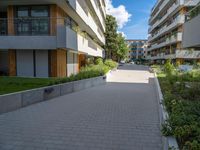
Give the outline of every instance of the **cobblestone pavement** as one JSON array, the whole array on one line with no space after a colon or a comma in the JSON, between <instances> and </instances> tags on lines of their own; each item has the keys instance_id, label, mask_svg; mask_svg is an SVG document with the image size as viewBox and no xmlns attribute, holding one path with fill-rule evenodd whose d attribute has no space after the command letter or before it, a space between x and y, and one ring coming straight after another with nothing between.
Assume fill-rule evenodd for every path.
<instances>
[{"instance_id":1,"label":"cobblestone pavement","mask_svg":"<svg viewBox=\"0 0 200 150\"><path fill-rule=\"evenodd\" d=\"M12 112L0 115L0 150L158 150L162 149L161 136L159 125L158 104L154 84L153 75L149 73L145 67L132 65L126 65L113 73L106 85L99 86L61 97L48 101L40 103Z\"/></svg>"}]
</instances>

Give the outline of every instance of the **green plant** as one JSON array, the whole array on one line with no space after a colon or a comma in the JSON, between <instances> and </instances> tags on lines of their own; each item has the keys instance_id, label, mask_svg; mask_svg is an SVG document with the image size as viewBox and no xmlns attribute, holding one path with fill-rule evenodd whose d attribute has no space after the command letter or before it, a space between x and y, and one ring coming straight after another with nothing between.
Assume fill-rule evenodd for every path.
<instances>
[{"instance_id":1,"label":"green plant","mask_svg":"<svg viewBox=\"0 0 200 150\"><path fill-rule=\"evenodd\" d=\"M112 69L116 68L118 65L118 64L110 59L106 59L108 60L105 60L104 64Z\"/></svg>"},{"instance_id":2,"label":"green plant","mask_svg":"<svg viewBox=\"0 0 200 150\"><path fill-rule=\"evenodd\" d=\"M169 118L166 121L162 126L162 131L163 135L176 137L179 145L180 149L185 150L199 150L200 148L200 93L200 71L192 71L185 73L180 73L182 72L172 74L169 76L164 76L163 73L158 75L162 91L164 95L164 104L169 114Z\"/></svg>"},{"instance_id":3,"label":"green plant","mask_svg":"<svg viewBox=\"0 0 200 150\"><path fill-rule=\"evenodd\" d=\"M167 61L164 66L164 72L168 75L172 75L172 74L175 70L175 68L173 64L172 65L171 60L167 60Z\"/></svg>"},{"instance_id":4,"label":"green plant","mask_svg":"<svg viewBox=\"0 0 200 150\"><path fill-rule=\"evenodd\" d=\"M103 59L102 58L98 58L95 60L95 64L98 65L103 65Z\"/></svg>"}]
</instances>

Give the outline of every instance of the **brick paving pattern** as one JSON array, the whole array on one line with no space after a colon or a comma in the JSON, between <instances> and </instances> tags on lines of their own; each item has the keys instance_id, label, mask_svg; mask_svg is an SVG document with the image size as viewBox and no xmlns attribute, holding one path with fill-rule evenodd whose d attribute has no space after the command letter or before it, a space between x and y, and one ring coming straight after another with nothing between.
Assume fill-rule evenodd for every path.
<instances>
[{"instance_id":1,"label":"brick paving pattern","mask_svg":"<svg viewBox=\"0 0 200 150\"><path fill-rule=\"evenodd\" d=\"M146 68L133 65L123 67L112 75L109 80L110 82L105 85L99 86L74 93L48 101L40 103L12 112L0 115L0 150L161 150L162 148L161 135L159 127L159 122L158 103L156 97L155 86L152 74L149 73Z\"/></svg>"}]
</instances>

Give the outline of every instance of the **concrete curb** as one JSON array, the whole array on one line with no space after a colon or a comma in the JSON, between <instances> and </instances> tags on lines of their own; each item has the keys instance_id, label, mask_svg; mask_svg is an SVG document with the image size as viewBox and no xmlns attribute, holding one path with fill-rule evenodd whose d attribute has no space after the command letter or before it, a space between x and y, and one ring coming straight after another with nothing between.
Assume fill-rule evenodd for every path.
<instances>
[{"instance_id":1,"label":"concrete curb","mask_svg":"<svg viewBox=\"0 0 200 150\"><path fill-rule=\"evenodd\" d=\"M157 75L155 72L154 74L156 86L157 95L159 102L159 104L160 108L159 106L160 120L160 128L162 128L162 124L165 123L169 116L164 105L163 100L164 100L160 85L158 80ZM176 138L171 136L165 137L164 135L162 140L163 144L163 149L166 150L172 149L173 150L179 150L178 144Z\"/></svg>"},{"instance_id":2,"label":"concrete curb","mask_svg":"<svg viewBox=\"0 0 200 150\"><path fill-rule=\"evenodd\" d=\"M106 84L106 81L107 75L105 76L101 76L93 78L86 79L77 81L60 84L56 85L50 86L34 89L18 92L9 94L1 95L0 96L0 114L5 113L19 109L33 104L52 99L56 97L62 96L68 94L83 90L89 88L100 85L105 84Z\"/></svg>"}]
</instances>

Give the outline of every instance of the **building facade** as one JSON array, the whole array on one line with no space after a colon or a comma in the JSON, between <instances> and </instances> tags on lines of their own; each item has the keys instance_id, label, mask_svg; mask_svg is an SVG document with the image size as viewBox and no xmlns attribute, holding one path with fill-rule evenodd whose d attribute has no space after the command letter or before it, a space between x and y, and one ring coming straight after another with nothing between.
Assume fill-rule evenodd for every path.
<instances>
[{"instance_id":1,"label":"building facade","mask_svg":"<svg viewBox=\"0 0 200 150\"><path fill-rule=\"evenodd\" d=\"M106 16L105 7L105 0L100 0L96 1L92 0L49 0L30 0L26 1L16 0L1 0L0 3L0 75L33 77L62 77L69 76L78 72L81 66L83 66L87 57L103 57L104 51L102 47L105 43L104 30L105 32L105 20Z\"/></svg>"},{"instance_id":2,"label":"building facade","mask_svg":"<svg viewBox=\"0 0 200 150\"><path fill-rule=\"evenodd\" d=\"M147 41L148 40L126 40L126 42L128 45L129 49L128 56L128 60L131 61L135 61L143 59L146 59Z\"/></svg>"},{"instance_id":3,"label":"building facade","mask_svg":"<svg viewBox=\"0 0 200 150\"><path fill-rule=\"evenodd\" d=\"M148 39L149 46L148 47L148 54L147 58L151 60L164 62L167 59L171 59L177 62L184 63L182 62L197 60L195 59L199 59L199 57L200 51L191 51L190 49L183 47L183 40L184 24L186 21L186 15L190 10L196 6L199 0L158 0L153 8L151 12L151 15L149 21L150 28L149 29L149 33L150 35Z\"/></svg>"},{"instance_id":4,"label":"building facade","mask_svg":"<svg viewBox=\"0 0 200 150\"><path fill-rule=\"evenodd\" d=\"M184 28L183 37L183 47L185 48L189 48L193 50L193 51L200 50L200 32L199 28L200 24L200 2L198 5L188 12L186 19L186 22L183 27ZM200 58L200 53L199 56Z\"/></svg>"}]
</instances>

